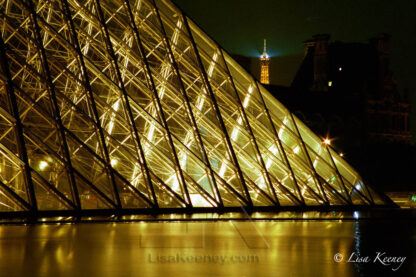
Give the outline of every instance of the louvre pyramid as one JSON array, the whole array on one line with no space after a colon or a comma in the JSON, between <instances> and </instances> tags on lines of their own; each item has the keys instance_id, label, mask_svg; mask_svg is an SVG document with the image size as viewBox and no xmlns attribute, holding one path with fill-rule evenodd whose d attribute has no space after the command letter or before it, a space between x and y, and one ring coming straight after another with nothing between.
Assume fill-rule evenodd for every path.
<instances>
[{"instance_id":1,"label":"louvre pyramid","mask_svg":"<svg viewBox=\"0 0 416 277\"><path fill-rule=\"evenodd\" d=\"M37 211L136 210L176 208L182 209L199 208L225 209L229 207L259 207L322 206L371 206L389 204L387 199L362 182L361 176L331 148L326 145L245 71L219 46L169 0L52 0L44 1L22 0L2 0L1 4L0 81L0 212Z\"/></svg>"}]
</instances>

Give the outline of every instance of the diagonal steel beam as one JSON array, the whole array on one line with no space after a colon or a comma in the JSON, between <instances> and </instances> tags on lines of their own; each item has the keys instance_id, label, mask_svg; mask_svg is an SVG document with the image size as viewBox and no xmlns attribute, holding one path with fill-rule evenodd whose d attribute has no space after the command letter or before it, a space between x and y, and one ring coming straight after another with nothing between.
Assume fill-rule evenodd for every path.
<instances>
[{"instance_id":1,"label":"diagonal steel beam","mask_svg":"<svg viewBox=\"0 0 416 277\"><path fill-rule=\"evenodd\" d=\"M233 163L237 170L237 176L241 183L243 187L245 194L248 206L254 206L252 201L241 169L239 165L237 157L234 150L224 122L221 114L219 106L217 102L211 86L206 72L203 64L196 44L193 38L191 30L188 23L186 15L181 11L181 17L187 30L190 39L190 43L197 60L201 75L205 88L208 93L213 107L218 121L220 125L229 153L229 155ZM156 5L155 4L154 0L151 1Z\"/></svg>"},{"instance_id":2,"label":"diagonal steel beam","mask_svg":"<svg viewBox=\"0 0 416 277\"><path fill-rule=\"evenodd\" d=\"M246 127L251 137L250 142L256 150L256 154L258 162L260 162L263 172L263 176L266 180L270 190L275 200L275 205L280 205L270 178L270 176L263 159L256 139L255 137L247 116L240 97L234 82L234 78L232 76L226 61L223 54L222 50L218 47L221 54L222 60L225 66L226 74L227 72L229 78L235 95L234 95L238 105L240 116L243 120Z\"/></svg>"},{"instance_id":3,"label":"diagonal steel beam","mask_svg":"<svg viewBox=\"0 0 416 277\"><path fill-rule=\"evenodd\" d=\"M55 88L53 83L51 74L45 51L42 40L39 26L37 20L37 15L32 0L25 0L30 12L30 20L32 24L35 37L35 43L38 53L39 58L40 56L44 77L45 75L51 108L54 114L56 125L55 127L58 131L59 138L60 138L63 155L65 158L65 168L69 181L73 197L75 201L77 210L81 210L81 206L78 191L73 174L71 170L72 166L70 158L68 145L66 139L63 128L63 125L58 104L56 97Z\"/></svg>"},{"instance_id":4,"label":"diagonal steel beam","mask_svg":"<svg viewBox=\"0 0 416 277\"><path fill-rule=\"evenodd\" d=\"M37 212L37 205L36 198L32 181L30 169L27 152L24 141L22 125L17 104L16 96L14 91L14 87L7 59L6 49L1 33L0 34L0 65L4 75L6 76L6 88L8 105L11 112L16 121L14 129L17 148L20 159L24 162L23 168L26 190L31 208L30 207L31 216L35 217Z\"/></svg>"},{"instance_id":5,"label":"diagonal steel beam","mask_svg":"<svg viewBox=\"0 0 416 277\"><path fill-rule=\"evenodd\" d=\"M187 114L192 125L193 132L203 156L204 161L208 168L208 172L206 173L210 175L212 181L214 182L214 186L218 200L217 204L223 205L219 191L213 171L211 166L197 126L195 118L192 109L190 105L190 101L183 84L178 66L175 60L172 49L170 44L169 39L164 39L165 48L168 50L170 63L174 70L177 77L179 81L180 89L185 101L184 102L187 110ZM153 91L157 91L151 72L149 64L145 54L143 44L136 23L135 23L133 14L128 0L125 0L124 3L129 15L131 27L134 32L136 40L138 43L141 57L144 63L148 84L152 89ZM167 37L166 33L163 26L161 28L163 37Z\"/></svg>"}]
</instances>

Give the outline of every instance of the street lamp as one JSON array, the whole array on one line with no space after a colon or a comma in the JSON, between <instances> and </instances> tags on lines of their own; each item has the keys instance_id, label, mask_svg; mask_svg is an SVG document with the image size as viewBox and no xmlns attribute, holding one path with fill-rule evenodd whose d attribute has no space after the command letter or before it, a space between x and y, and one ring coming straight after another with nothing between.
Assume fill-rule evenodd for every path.
<instances>
[{"instance_id":1,"label":"street lamp","mask_svg":"<svg viewBox=\"0 0 416 277\"><path fill-rule=\"evenodd\" d=\"M328 146L331 144L331 140L329 138L325 138L323 141L324 144Z\"/></svg>"}]
</instances>

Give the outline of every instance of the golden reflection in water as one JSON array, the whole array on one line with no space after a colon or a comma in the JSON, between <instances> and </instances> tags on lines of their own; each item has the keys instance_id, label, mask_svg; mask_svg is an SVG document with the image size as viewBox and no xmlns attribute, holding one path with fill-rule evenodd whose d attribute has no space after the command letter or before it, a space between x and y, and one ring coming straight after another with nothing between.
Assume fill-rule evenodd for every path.
<instances>
[{"instance_id":1,"label":"golden reflection in water","mask_svg":"<svg viewBox=\"0 0 416 277\"><path fill-rule=\"evenodd\" d=\"M353 265L333 262L334 253L348 253L355 247L354 230L354 222L309 222L295 221L271 222L229 221L230 222L154 223L126 223L76 224L12 226L0 226L0 268L1 276L113 276L286 276L329 276L346 277L355 276Z\"/></svg>"}]
</instances>

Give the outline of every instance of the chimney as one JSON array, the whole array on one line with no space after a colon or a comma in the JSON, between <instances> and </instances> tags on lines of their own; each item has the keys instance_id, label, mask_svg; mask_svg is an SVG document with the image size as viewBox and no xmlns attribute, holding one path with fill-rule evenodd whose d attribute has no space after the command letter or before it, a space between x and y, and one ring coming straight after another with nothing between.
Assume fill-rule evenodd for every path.
<instances>
[{"instance_id":1,"label":"chimney","mask_svg":"<svg viewBox=\"0 0 416 277\"><path fill-rule=\"evenodd\" d=\"M383 33L377 36L376 38L372 39L373 44L377 53L379 64L380 86L382 90L387 91L394 90L394 83L391 70L390 72L390 41L391 35Z\"/></svg>"},{"instance_id":2,"label":"chimney","mask_svg":"<svg viewBox=\"0 0 416 277\"><path fill-rule=\"evenodd\" d=\"M313 49L313 48L315 45L315 40L306 40L308 41L304 41L303 46L304 44L304 55L306 58L306 56L311 49Z\"/></svg>"},{"instance_id":3,"label":"chimney","mask_svg":"<svg viewBox=\"0 0 416 277\"><path fill-rule=\"evenodd\" d=\"M315 44L313 64L314 75L314 79L312 87L312 90L319 91L328 91L328 73L329 69L328 56L328 44L330 35L326 34L319 34L314 36Z\"/></svg>"}]
</instances>

